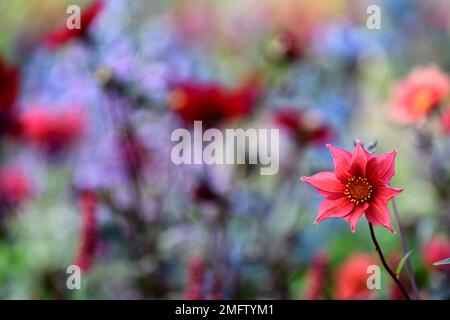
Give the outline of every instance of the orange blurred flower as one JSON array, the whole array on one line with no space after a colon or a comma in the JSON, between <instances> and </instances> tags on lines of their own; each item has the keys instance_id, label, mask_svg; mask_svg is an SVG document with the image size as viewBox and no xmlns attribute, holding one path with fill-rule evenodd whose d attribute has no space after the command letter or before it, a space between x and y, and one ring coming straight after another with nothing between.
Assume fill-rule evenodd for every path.
<instances>
[{"instance_id":1,"label":"orange blurred flower","mask_svg":"<svg viewBox=\"0 0 450 320\"><path fill-rule=\"evenodd\" d=\"M373 298L374 295L372 290L368 289L367 284L367 279L369 275L367 272L367 268L371 265L376 265L376 261L370 254L362 253L355 253L348 257L347 260L338 269L335 274L334 283L334 298L344 300L353 299L357 299L357 300Z\"/></svg>"},{"instance_id":2,"label":"orange blurred flower","mask_svg":"<svg viewBox=\"0 0 450 320\"><path fill-rule=\"evenodd\" d=\"M392 105L392 117L401 124L419 124L423 122L431 112L435 110L444 100L450 92L450 80L448 76L436 66L429 66L414 69L407 78L397 85L395 89Z\"/></svg>"}]
</instances>

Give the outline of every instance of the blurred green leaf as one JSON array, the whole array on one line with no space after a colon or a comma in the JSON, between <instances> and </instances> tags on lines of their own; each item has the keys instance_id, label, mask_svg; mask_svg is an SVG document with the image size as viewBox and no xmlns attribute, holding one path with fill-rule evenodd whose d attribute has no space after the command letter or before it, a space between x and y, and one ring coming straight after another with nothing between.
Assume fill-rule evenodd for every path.
<instances>
[{"instance_id":1,"label":"blurred green leaf","mask_svg":"<svg viewBox=\"0 0 450 320\"><path fill-rule=\"evenodd\" d=\"M396 269L396 273L397 277L399 277L404 265L411 254L414 250L411 250L405 254L402 258L398 264Z\"/></svg>"}]
</instances>

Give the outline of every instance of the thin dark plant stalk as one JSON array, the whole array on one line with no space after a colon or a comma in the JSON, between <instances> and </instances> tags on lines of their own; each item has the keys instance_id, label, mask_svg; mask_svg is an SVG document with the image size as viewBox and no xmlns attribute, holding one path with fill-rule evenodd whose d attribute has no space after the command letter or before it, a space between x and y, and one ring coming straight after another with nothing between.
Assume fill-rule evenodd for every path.
<instances>
[{"instance_id":1,"label":"thin dark plant stalk","mask_svg":"<svg viewBox=\"0 0 450 320\"><path fill-rule=\"evenodd\" d=\"M403 255L406 255L408 251L407 245L400 219L399 213L395 198L391 200L395 218L397 222L398 229L402 247ZM416 300L420 300L420 297L416 282L415 280L411 262L409 258L408 258L406 262L406 267L409 279L410 282L413 290L414 296Z\"/></svg>"},{"instance_id":2,"label":"thin dark plant stalk","mask_svg":"<svg viewBox=\"0 0 450 320\"><path fill-rule=\"evenodd\" d=\"M373 226L369 221L369 227L372 240L376 248L376 249L384 267L394 281L401 291L404 296L406 300L411 300L405 288L396 276L395 273L391 270L386 261L379 245L374 232Z\"/></svg>"}]
</instances>

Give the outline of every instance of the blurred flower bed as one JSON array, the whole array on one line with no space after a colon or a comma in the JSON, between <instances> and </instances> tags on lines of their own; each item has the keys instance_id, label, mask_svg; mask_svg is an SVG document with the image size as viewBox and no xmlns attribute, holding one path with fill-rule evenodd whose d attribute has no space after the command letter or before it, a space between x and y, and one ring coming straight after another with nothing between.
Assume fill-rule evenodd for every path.
<instances>
[{"instance_id":1,"label":"blurred flower bed","mask_svg":"<svg viewBox=\"0 0 450 320\"><path fill-rule=\"evenodd\" d=\"M6 0L0 6L0 299L403 299L403 295L383 268L380 291L367 289L367 266L380 264L364 215L359 222L330 219L313 225L325 191L316 192L299 178L334 169L327 143L352 151L357 140L374 155L397 150L392 186L405 190L395 198L403 232L399 232L398 220L392 218L392 232L389 223L372 224L389 266L394 269L404 255L402 241L406 242L417 290L403 267L399 276L410 295L419 294L422 299L450 299L450 265L437 266L433 263L450 257L450 71L450 3L445 0L421 1L267 0L68 1ZM201 120L206 128L280 128L280 171L274 176L261 176L257 165L173 165L171 133L177 128L191 128L194 120ZM82 272L82 289L70 291L66 285L68 265L77 264ZM80 5L82 29L66 29L67 5ZM381 29L369 30L366 25L368 5L381 7Z\"/></svg>"}]
</instances>

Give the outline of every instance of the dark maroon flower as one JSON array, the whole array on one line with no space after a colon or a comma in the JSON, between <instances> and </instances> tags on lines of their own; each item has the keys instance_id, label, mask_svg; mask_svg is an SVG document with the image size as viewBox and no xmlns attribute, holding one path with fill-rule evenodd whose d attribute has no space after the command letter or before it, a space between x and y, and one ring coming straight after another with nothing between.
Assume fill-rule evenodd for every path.
<instances>
[{"instance_id":1,"label":"dark maroon flower","mask_svg":"<svg viewBox=\"0 0 450 320\"><path fill-rule=\"evenodd\" d=\"M81 12L80 23L80 29L69 29L65 26L52 32L45 38L44 43L47 47L52 48L56 48L66 44L71 41L77 39L85 39L88 31L95 18L99 15L103 8L104 4L102 0L95 0Z\"/></svg>"},{"instance_id":2,"label":"dark maroon flower","mask_svg":"<svg viewBox=\"0 0 450 320\"><path fill-rule=\"evenodd\" d=\"M18 70L14 67L7 65L0 55L0 133L5 132L11 130L14 126L15 120L15 116L14 103L18 95L19 89L19 74Z\"/></svg>"},{"instance_id":3,"label":"dark maroon flower","mask_svg":"<svg viewBox=\"0 0 450 320\"><path fill-rule=\"evenodd\" d=\"M147 161L151 159L151 155L145 147L142 142L136 134L130 130L119 139L119 147L121 155L124 160L125 165L125 169L128 175L132 180L137 181L142 170Z\"/></svg>"},{"instance_id":4,"label":"dark maroon flower","mask_svg":"<svg viewBox=\"0 0 450 320\"><path fill-rule=\"evenodd\" d=\"M170 96L169 102L170 106L174 111L187 125L192 126L194 121L202 121L205 126L211 126L218 125L226 121L240 118L245 116L252 112L254 108L260 92L258 85L254 83L246 84L236 89L231 89L223 87L215 83L206 83L186 82L176 86Z\"/></svg>"},{"instance_id":5,"label":"dark maroon flower","mask_svg":"<svg viewBox=\"0 0 450 320\"><path fill-rule=\"evenodd\" d=\"M19 88L19 79L18 70L15 68L7 65L0 55L0 115L5 113L9 113L17 96Z\"/></svg>"},{"instance_id":6,"label":"dark maroon flower","mask_svg":"<svg viewBox=\"0 0 450 320\"><path fill-rule=\"evenodd\" d=\"M329 258L327 252L319 252L313 259L311 266L306 277L305 289L305 293L304 298L307 300L317 300L323 298L324 296L326 285L328 278L328 268Z\"/></svg>"},{"instance_id":7,"label":"dark maroon flower","mask_svg":"<svg viewBox=\"0 0 450 320\"><path fill-rule=\"evenodd\" d=\"M203 178L198 181L193 190L193 197L196 202L201 203L207 203L214 204L221 207L227 207L228 203L227 199L215 189L213 185L205 178Z\"/></svg>"},{"instance_id":8,"label":"dark maroon flower","mask_svg":"<svg viewBox=\"0 0 450 320\"><path fill-rule=\"evenodd\" d=\"M271 59L278 62L292 62L296 61L302 57L304 53L299 40L294 33L285 30L277 33L272 40L269 45L268 52L270 60Z\"/></svg>"},{"instance_id":9,"label":"dark maroon flower","mask_svg":"<svg viewBox=\"0 0 450 320\"><path fill-rule=\"evenodd\" d=\"M89 190L81 191L79 202L81 218L81 226L80 241L77 255L74 264L80 267L81 271L88 271L92 265L92 264L97 246L97 225L96 216L97 198L95 193Z\"/></svg>"},{"instance_id":10,"label":"dark maroon flower","mask_svg":"<svg viewBox=\"0 0 450 320\"><path fill-rule=\"evenodd\" d=\"M298 145L303 145L312 143L319 144L330 142L334 134L330 126L323 123L319 118L308 111L289 108L274 111L273 119L276 125L280 126L280 128L286 131Z\"/></svg>"}]
</instances>

